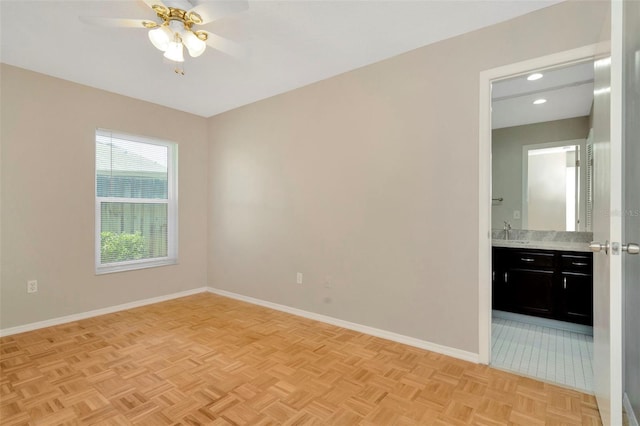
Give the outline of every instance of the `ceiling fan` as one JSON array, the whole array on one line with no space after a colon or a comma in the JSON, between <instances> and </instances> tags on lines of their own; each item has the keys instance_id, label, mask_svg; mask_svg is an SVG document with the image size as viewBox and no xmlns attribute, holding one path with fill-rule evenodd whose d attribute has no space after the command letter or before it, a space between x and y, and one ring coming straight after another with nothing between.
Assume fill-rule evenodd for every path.
<instances>
[{"instance_id":1,"label":"ceiling fan","mask_svg":"<svg viewBox=\"0 0 640 426\"><path fill-rule=\"evenodd\" d=\"M165 58L176 64L175 72L183 76L184 72L181 65L184 61L184 50L185 46L191 57L199 57L206 49L207 45L232 56L240 56L240 51L236 44L211 32L198 28L225 16L241 12L248 9L248 0L242 0L206 1L197 3L193 0L141 0L153 10L159 20L110 18L98 17L80 17L81 21L93 25L112 27L141 28L148 29L148 37L152 44L163 53Z\"/></svg>"}]
</instances>

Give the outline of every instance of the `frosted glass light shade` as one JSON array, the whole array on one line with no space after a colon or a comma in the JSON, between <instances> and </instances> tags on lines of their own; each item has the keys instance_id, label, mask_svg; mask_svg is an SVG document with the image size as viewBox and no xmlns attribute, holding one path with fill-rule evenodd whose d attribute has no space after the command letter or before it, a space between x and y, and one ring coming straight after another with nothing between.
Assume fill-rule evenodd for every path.
<instances>
[{"instance_id":1,"label":"frosted glass light shade","mask_svg":"<svg viewBox=\"0 0 640 426\"><path fill-rule=\"evenodd\" d=\"M205 51L206 47L206 43L202 40L197 37L192 31L186 31L182 36L182 40L184 44L187 48L189 53L191 57L197 57L201 55Z\"/></svg>"},{"instance_id":2,"label":"frosted glass light shade","mask_svg":"<svg viewBox=\"0 0 640 426\"><path fill-rule=\"evenodd\" d=\"M184 62L183 49L183 44L178 41L169 42L169 46L165 52L163 56L168 59L175 62Z\"/></svg>"},{"instance_id":3,"label":"frosted glass light shade","mask_svg":"<svg viewBox=\"0 0 640 426\"><path fill-rule=\"evenodd\" d=\"M150 40L155 47L163 52L167 50L171 41L173 37L173 34L171 30L165 26L161 26L150 30L148 34Z\"/></svg>"}]
</instances>

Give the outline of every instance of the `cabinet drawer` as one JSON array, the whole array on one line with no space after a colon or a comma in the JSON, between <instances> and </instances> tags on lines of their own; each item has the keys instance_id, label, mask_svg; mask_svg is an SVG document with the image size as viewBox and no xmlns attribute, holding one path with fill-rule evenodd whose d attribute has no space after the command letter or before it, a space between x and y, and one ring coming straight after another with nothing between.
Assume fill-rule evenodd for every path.
<instances>
[{"instance_id":1,"label":"cabinet drawer","mask_svg":"<svg viewBox=\"0 0 640 426\"><path fill-rule=\"evenodd\" d=\"M512 252L511 265L516 268L533 269L550 269L554 267L554 254L552 253L529 252L525 251Z\"/></svg>"},{"instance_id":2,"label":"cabinet drawer","mask_svg":"<svg viewBox=\"0 0 640 426\"><path fill-rule=\"evenodd\" d=\"M561 267L562 271L566 271L573 272L582 273L591 275L593 266L592 265L592 255L577 255L561 254Z\"/></svg>"}]
</instances>

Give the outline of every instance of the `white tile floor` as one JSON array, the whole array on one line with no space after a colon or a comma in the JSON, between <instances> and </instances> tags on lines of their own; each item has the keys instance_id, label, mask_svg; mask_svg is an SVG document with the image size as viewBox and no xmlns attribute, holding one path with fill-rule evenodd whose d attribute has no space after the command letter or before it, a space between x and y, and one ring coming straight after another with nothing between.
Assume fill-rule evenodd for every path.
<instances>
[{"instance_id":1,"label":"white tile floor","mask_svg":"<svg viewBox=\"0 0 640 426\"><path fill-rule=\"evenodd\" d=\"M494 317L492 324L492 366L553 382L565 385L592 393L593 389L593 371L592 367L593 349L593 337L589 335Z\"/></svg>"}]
</instances>

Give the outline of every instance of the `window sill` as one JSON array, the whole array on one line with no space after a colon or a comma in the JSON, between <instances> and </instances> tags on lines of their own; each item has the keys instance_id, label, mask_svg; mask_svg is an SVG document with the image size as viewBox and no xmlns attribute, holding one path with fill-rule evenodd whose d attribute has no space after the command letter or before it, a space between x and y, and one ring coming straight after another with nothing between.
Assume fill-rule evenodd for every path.
<instances>
[{"instance_id":1,"label":"window sill","mask_svg":"<svg viewBox=\"0 0 640 426\"><path fill-rule=\"evenodd\" d=\"M112 273L144 269L178 264L177 258L161 258L163 259L158 259L138 261L126 262L97 266L95 271L96 275L100 275Z\"/></svg>"}]
</instances>

